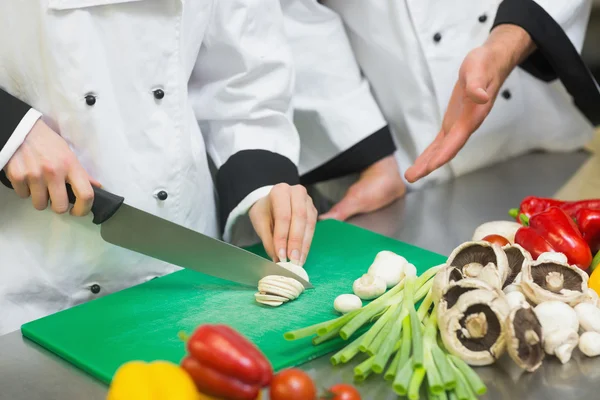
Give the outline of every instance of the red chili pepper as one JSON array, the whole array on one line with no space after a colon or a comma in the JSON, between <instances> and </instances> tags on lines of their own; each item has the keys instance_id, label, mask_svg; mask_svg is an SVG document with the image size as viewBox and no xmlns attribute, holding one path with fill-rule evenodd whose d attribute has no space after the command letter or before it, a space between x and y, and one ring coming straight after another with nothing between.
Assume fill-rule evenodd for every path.
<instances>
[{"instance_id":1,"label":"red chili pepper","mask_svg":"<svg viewBox=\"0 0 600 400\"><path fill-rule=\"evenodd\" d=\"M590 248L582 236L575 223L571 217L558 207L551 207L547 210L536 214L527 220L523 215L522 219L530 225L522 227L516 232L515 241L531 253L535 260L542 252L553 251L560 252L565 254L570 264L576 265L581 269L585 270L589 267L592 260L592 256Z\"/></svg>"},{"instance_id":2,"label":"red chili pepper","mask_svg":"<svg viewBox=\"0 0 600 400\"><path fill-rule=\"evenodd\" d=\"M247 339L231 328L225 325L204 325L199 327L189 339L187 345L189 356L182 361L182 367L187 370L193 378L201 392L218 397L225 397L237 400L254 399L261 388L269 385L273 377L273 371L269 362L261 352Z\"/></svg>"},{"instance_id":3,"label":"red chili pepper","mask_svg":"<svg viewBox=\"0 0 600 400\"><path fill-rule=\"evenodd\" d=\"M551 207L558 207L564 210L567 214L573 218L575 218L578 211L582 209L600 210L600 199L590 199L578 201L563 201L547 198L531 196L527 196L522 201L519 209L511 209L508 213L512 216L520 223L520 215L524 215L529 218L537 213L545 211Z\"/></svg>"},{"instance_id":4,"label":"red chili pepper","mask_svg":"<svg viewBox=\"0 0 600 400\"><path fill-rule=\"evenodd\" d=\"M580 209L576 212L575 219L583 237L589 245L592 252L595 253L600 250L600 210L586 209Z\"/></svg>"}]
</instances>

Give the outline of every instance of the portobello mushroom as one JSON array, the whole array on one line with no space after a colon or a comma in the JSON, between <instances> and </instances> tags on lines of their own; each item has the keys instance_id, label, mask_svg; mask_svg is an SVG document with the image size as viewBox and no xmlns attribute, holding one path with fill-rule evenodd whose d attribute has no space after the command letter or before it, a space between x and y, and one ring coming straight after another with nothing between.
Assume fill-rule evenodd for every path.
<instances>
[{"instance_id":1,"label":"portobello mushroom","mask_svg":"<svg viewBox=\"0 0 600 400\"><path fill-rule=\"evenodd\" d=\"M505 322L509 314L509 307L501 291L490 288L486 289L471 289L459 295L455 303L444 312L439 309L439 326L443 343L449 352L459 357L469 364L477 366L489 365L495 362L506 350L506 333ZM440 303L451 301L456 293L452 294L463 280L455 283L447 289Z\"/></svg>"},{"instance_id":2,"label":"portobello mushroom","mask_svg":"<svg viewBox=\"0 0 600 400\"><path fill-rule=\"evenodd\" d=\"M568 304L573 307L586 299L588 277L582 270L575 266L570 266L569 264L543 260L523 265L520 287L521 286L523 292L530 301L535 304L539 304L546 301L560 301Z\"/></svg>"},{"instance_id":3,"label":"portobello mushroom","mask_svg":"<svg viewBox=\"0 0 600 400\"><path fill-rule=\"evenodd\" d=\"M531 373L541 366L545 353L543 346L543 337L541 324L532 308L527 303L523 303L518 307L514 308L510 313L506 323L507 333L508 337L507 344L508 353L515 363L521 368Z\"/></svg>"},{"instance_id":4,"label":"portobello mushroom","mask_svg":"<svg viewBox=\"0 0 600 400\"><path fill-rule=\"evenodd\" d=\"M442 294L447 287L453 282L459 281L463 279L463 276L461 272L458 268L452 266L446 265L441 269L437 272L434 278L432 289L432 295L433 303L437 305L441 298Z\"/></svg>"},{"instance_id":5,"label":"portobello mushroom","mask_svg":"<svg viewBox=\"0 0 600 400\"><path fill-rule=\"evenodd\" d=\"M525 263L532 263L533 259L530 253L521 246L517 244L510 244L502 247L507 257L508 263L509 273L506 279L503 284L503 289L510 285L514 283L516 276L521 272L522 268Z\"/></svg>"},{"instance_id":6,"label":"portobello mushroom","mask_svg":"<svg viewBox=\"0 0 600 400\"><path fill-rule=\"evenodd\" d=\"M455 267L460 270L464 277L481 279L494 287L501 288L509 273L508 259L505 252L499 245L483 241L466 242L457 247L451 254L447 261L447 265Z\"/></svg>"}]
</instances>

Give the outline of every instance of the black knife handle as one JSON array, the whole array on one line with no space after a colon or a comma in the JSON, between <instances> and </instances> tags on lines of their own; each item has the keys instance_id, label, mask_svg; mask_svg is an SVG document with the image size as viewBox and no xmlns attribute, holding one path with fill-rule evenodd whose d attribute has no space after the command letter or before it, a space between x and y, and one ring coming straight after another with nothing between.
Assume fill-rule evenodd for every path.
<instances>
[{"instance_id":1,"label":"black knife handle","mask_svg":"<svg viewBox=\"0 0 600 400\"><path fill-rule=\"evenodd\" d=\"M113 216L120 207L124 201L124 198L113 194L100 188L92 186L94 193L94 201L91 210L94 216L93 221L97 225L101 224ZM13 189L12 185L6 176L4 171L0 169L0 183L9 188L9 189ZM76 197L72 189L70 184L66 184L68 198L70 203L74 204L76 200Z\"/></svg>"},{"instance_id":2,"label":"black knife handle","mask_svg":"<svg viewBox=\"0 0 600 400\"><path fill-rule=\"evenodd\" d=\"M93 223L98 225L101 224L113 216L123 203L125 198L116 195L97 187L92 186L94 193L94 199L91 211L94 214ZM66 184L68 198L70 203L74 204L76 200L76 197L70 184Z\"/></svg>"}]
</instances>

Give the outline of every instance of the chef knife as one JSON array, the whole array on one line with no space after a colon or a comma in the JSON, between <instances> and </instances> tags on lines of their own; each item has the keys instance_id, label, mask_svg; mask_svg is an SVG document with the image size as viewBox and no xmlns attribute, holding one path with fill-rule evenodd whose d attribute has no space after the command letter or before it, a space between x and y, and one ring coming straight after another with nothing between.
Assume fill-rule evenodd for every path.
<instances>
[{"instance_id":1,"label":"chef knife","mask_svg":"<svg viewBox=\"0 0 600 400\"><path fill-rule=\"evenodd\" d=\"M245 250L184 227L126 204L124 198L94 186L94 201L92 206L93 222L100 226L102 239L107 242L162 261L205 274L245 285L256 287L259 280L268 275L277 275L293 278L303 284L305 288L313 288L311 284L294 273L275 263ZM67 183L67 192L70 202L74 203L76 199L71 187Z\"/></svg>"}]
</instances>

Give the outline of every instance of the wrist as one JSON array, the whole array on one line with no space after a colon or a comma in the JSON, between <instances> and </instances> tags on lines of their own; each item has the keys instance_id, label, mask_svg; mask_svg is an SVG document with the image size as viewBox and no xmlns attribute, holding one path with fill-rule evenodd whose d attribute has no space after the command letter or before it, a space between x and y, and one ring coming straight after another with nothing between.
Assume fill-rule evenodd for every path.
<instances>
[{"instance_id":1,"label":"wrist","mask_svg":"<svg viewBox=\"0 0 600 400\"><path fill-rule=\"evenodd\" d=\"M535 51L535 45L527 31L519 26L506 24L500 25L493 29L484 45L489 50L501 76L504 80L512 71L516 67Z\"/></svg>"}]
</instances>

